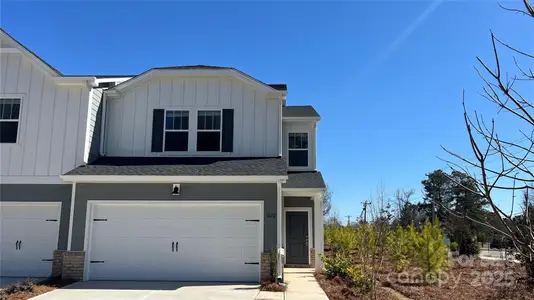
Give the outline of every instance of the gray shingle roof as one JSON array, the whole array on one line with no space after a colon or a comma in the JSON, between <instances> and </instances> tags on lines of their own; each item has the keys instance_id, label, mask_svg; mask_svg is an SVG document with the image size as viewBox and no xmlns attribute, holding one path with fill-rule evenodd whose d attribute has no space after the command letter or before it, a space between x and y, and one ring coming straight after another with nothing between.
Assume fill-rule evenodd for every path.
<instances>
[{"instance_id":1,"label":"gray shingle roof","mask_svg":"<svg viewBox=\"0 0 534 300\"><path fill-rule=\"evenodd\" d=\"M257 176L283 176L287 175L287 167L285 161L281 158L277 157L271 158L220 158L198 157L128 157L102 157L97 160L87 165L81 166L66 173L65 175L117 175L150 176Z\"/></svg>"},{"instance_id":2,"label":"gray shingle roof","mask_svg":"<svg viewBox=\"0 0 534 300\"><path fill-rule=\"evenodd\" d=\"M284 106L282 110L282 113L283 117L316 117L314 118L320 117L316 110L311 106L309 105L307 106Z\"/></svg>"},{"instance_id":3,"label":"gray shingle roof","mask_svg":"<svg viewBox=\"0 0 534 300\"><path fill-rule=\"evenodd\" d=\"M321 173L314 171L312 172L296 172L288 174L288 180L283 184L282 188L326 188L326 186Z\"/></svg>"}]
</instances>

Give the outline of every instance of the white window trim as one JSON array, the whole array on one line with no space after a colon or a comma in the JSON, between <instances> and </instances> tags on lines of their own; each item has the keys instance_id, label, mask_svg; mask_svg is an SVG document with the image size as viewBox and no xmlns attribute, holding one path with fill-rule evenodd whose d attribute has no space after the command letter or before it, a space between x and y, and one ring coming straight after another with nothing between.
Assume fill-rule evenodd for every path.
<instances>
[{"instance_id":1,"label":"white window trim","mask_svg":"<svg viewBox=\"0 0 534 300\"><path fill-rule=\"evenodd\" d=\"M223 114L222 109L200 109L196 111L196 141L194 146L196 152L205 153L222 153L222 124ZM201 132L218 132L220 133L219 137L219 150L217 151L199 151L198 148L198 133ZM218 130L216 129L198 129L198 118L199 112L210 112L212 111L216 111L220 112L220 126Z\"/></svg>"},{"instance_id":2,"label":"white window trim","mask_svg":"<svg viewBox=\"0 0 534 300\"><path fill-rule=\"evenodd\" d=\"M189 147L190 141L189 137L191 133L191 110L187 109L174 108L164 109L164 113L163 140L163 152L170 153L185 153L189 151ZM167 151L165 150L166 140L166 132L188 132L188 145L187 150L183 151L177 151L173 150L171 151ZM166 119L167 111L187 111L188 113L188 128L190 128L186 130L182 129L166 129Z\"/></svg>"},{"instance_id":3,"label":"white window trim","mask_svg":"<svg viewBox=\"0 0 534 300\"><path fill-rule=\"evenodd\" d=\"M19 114L18 119L0 119L0 122L18 122L17 130L17 134L16 141L13 143L0 143L3 147L10 145L15 145L19 144L20 140L21 124L21 118L23 111L23 109L24 95L20 94L0 94L0 99L16 99L20 100L19 110Z\"/></svg>"},{"instance_id":4,"label":"white window trim","mask_svg":"<svg viewBox=\"0 0 534 300\"><path fill-rule=\"evenodd\" d=\"M309 131L303 130L297 130L293 131L289 131L287 135L287 154L286 152L287 158L287 162L288 168L297 169L306 169L310 167L310 159L311 161L310 153L310 144L311 134ZM290 138L289 138L292 133L300 133L298 134L306 133L307 135L308 140L308 144L306 149L301 148L291 149L290 146ZM289 155L290 151L307 151L308 157L306 166L291 166L289 160L290 162L290 158Z\"/></svg>"}]
</instances>

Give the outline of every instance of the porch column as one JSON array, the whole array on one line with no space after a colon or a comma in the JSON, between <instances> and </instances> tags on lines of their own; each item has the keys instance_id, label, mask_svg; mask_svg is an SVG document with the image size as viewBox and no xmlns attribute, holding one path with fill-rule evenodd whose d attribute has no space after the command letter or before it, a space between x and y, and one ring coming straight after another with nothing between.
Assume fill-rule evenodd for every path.
<instances>
[{"instance_id":1,"label":"porch column","mask_svg":"<svg viewBox=\"0 0 534 300\"><path fill-rule=\"evenodd\" d=\"M321 192L313 197L314 202L315 234L314 238L315 258L315 268L316 272L321 272L323 265L322 261L319 256L324 253L324 228L323 223L324 221L322 211L323 213L323 202L324 192Z\"/></svg>"},{"instance_id":2,"label":"porch column","mask_svg":"<svg viewBox=\"0 0 534 300\"><path fill-rule=\"evenodd\" d=\"M278 252L277 254L279 259L278 270L278 278L282 278L283 274L283 262L281 257L282 239L283 241L282 232L283 207L282 183L283 182L279 181L278 180L277 185L277 214L276 212L277 218L277 247L276 247Z\"/></svg>"}]
</instances>

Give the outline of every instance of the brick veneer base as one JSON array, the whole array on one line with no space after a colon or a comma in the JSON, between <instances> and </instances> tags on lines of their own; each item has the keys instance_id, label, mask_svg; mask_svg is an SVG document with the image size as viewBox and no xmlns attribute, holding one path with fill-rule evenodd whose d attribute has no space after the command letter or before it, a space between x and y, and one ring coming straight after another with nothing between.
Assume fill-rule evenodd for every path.
<instances>
[{"instance_id":1,"label":"brick veneer base","mask_svg":"<svg viewBox=\"0 0 534 300\"><path fill-rule=\"evenodd\" d=\"M315 267L315 251L312 247L312 249L310 249L310 267L313 268Z\"/></svg>"},{"instance_id":2,"label":"brick veneer base","mask_svg":"<svg viewBox=\"0 0 534 300\"><path fill-rule=\"evenodd\" d=\"M84 265L85 259L85 252L81 251L73 251L69 252L64 252L63 257L62 274L62 278L67 279L79 280L83 280Z\"/></svg>"},{"instance_id":3,"label":"brick veneer base","mask_svg":"<svg viewBox=\"0 0 534 300\"><path fill-rule=\"evenodd\" d=\"M55 250L53 253L53 261L52 268L51 277L60 277L62 274L63 259L63 255L65 251L59 250Z\"/></svg>"},{"instance_id":4,"label":"brick veneer base","mask_svg":"<svg viewBox=\"0 0 534 300\"><path fill-rule=\"evenodd\" d=\"M260 267L261 268L260 273L260 280L261 282L268 281L271 279L270 258L270 253L265 252L261 254L261 258Z\"/></svg>"}]
</instances>

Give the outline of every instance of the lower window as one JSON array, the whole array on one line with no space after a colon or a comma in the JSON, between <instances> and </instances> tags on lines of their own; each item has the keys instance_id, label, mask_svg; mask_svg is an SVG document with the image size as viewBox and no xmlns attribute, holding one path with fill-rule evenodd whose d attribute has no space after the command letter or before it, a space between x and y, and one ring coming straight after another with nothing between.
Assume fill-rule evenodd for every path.
<instances>
[{"instance_id":1,"label":"lower window","mask_svg":"<svg viewBox=\"0 0 534 300\"><path fill-rule=\"evenodd\" d=\"M206 132L199 131L197 134L197 151L220 151L220 132L208 131L204 131Z\"/></svg>"}]
</instances>

